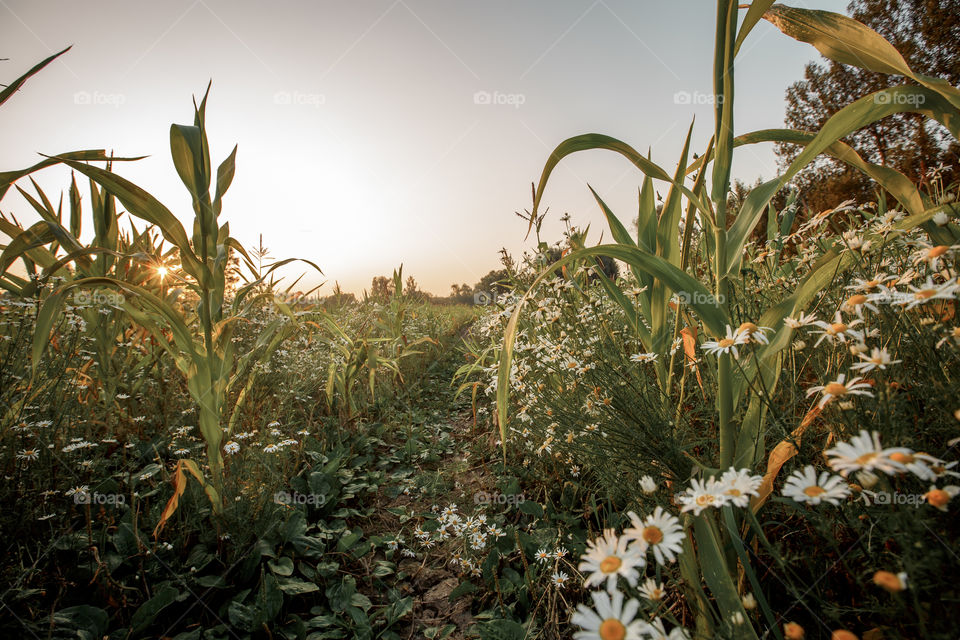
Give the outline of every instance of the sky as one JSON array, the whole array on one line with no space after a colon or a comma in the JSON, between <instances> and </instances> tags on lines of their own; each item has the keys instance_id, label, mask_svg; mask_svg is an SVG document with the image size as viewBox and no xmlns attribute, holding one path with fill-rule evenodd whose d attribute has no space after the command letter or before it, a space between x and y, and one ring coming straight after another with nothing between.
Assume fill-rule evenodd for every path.
<instances>
[{"instance_id":1,"label":"sky","mask_svg":"<svg viewBox=\"0 0 960 640\"><path fill-rule=\"evenodd\" d=\"M533 245L515 212L531 208L531 189L552 149L566 138L588 132L605 133L652 154L652 159L672 173L693 118L693 150L702 152L713 130L712 63L716 5L708 0L483 0L328 0L256 2L232 0L65 0L0 0L0 59L0 82L8 83L48 55L72 44L70 51L40 73L0 109L0 171L24 168L46 155L93 147L147 159L115 166L115 171L152 193L191 228L193 214L188 193L178 179L169 154L169 124L193 124L192 96L200 97L212 79L206 122L215 166L238 144L237 172L220 217L244 246L255 247L261 237L274 258L303 257L318 263L324 275L309 270L301 283L328 295L335 284L359 294L376 275L389 275L399 264L425 290L444 296L452 283L475 283L498 264L501 247L516 255ZM565 159L550 179L543 203L550 208L541 233L549 243L562 238L564 212L580 227L590 226L591 244L608 237L603 218L586 185L591 184L626 224L635 217L636 195L643 176L621 156L593 150ZM737 58L736 134L783 125L784 91L819 54L761 20ZM757 146L736 151L733 175L748 182L776 175L773 147ZM54 203L69 183L69 172L51 168L35 176ZM38 218L15 191L0 201L0 210L28 225ZM844 12L846 1L792 0L790 5ZM282 272L291 278L306 270L298 266Z\"/></svg>"}]
</instances>

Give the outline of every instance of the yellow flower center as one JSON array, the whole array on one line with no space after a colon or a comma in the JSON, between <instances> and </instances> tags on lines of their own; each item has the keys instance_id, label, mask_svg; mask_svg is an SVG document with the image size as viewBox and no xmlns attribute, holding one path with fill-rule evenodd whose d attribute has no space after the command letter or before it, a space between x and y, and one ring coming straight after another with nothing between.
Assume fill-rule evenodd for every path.
<instances>
[{"instance_id":1,"label":"yellow flower center","mask_svg":"<svg viewBox=\"0 0 960 640\"><path fill-rule=\"evenodd\" d=\"M652 526L647 526L642 533L642 538L649 544L658 544L665 538L662 532L658 527Z\"/></svg>"},{"instance_id":2,"label":"yellow flower center","mask_svg":"<svg viewBox=\"0 0 960 640\"><path fill-rule=\"evenodd\" d=\"M719 341L718 344L721 348L729 348L735 344L735 340L728 338L724 338Z\"/></svg>"},{"instance_id":3,"label":"yellow flower center","mask_svg":"<svg viewBox=\"0 0 960 640\"><path fill-rule=\"evenodd\" d=\"M599 568L603 573L608 574L616 572L622 565L622 560L616 556L609 556L600 563Z\"/></svg>"},{"instance_id":4,"label":"yellow flower center","mask_svg":"<svg viewBox=\"0 0 960 640\"><path fill-rule=\"evenodd\" d=\"M736 497L742 495L741 491L735 488L731 488L725 492L725 495L728 495Z\"/></svg>"},{"instance_id":5,"label":"yellow flower center","mask_svg":"<svg viewBox=\"0 0 960 640\"><path fill-rule=\"evenodd\" d=\"M833 323L828 330L831 335L835 335L847 331L848 327L845 323Z\"/></svg>"},{"instance_id":6,"label":"yellow flower center","mask_svg":"<svg viewBox=\"0 0 960 640\"><path fill-rule=\"evenodd\" d=\"M921 300L930 298L937 293L935 289L926 289L916 292L914 295L915 299Z\"/></svg>"},{"instance_id":7,"label":"yellow flower center","mask_svg":"<svg viewBox=\"0 0 960 640\"><path fill-rule=\"evenodd\" d=\"M944 245L933 247L927 251L927 258L935 258L944 255L948 251L949 247Z\"/></svg>"},{"instance_id":8,"label":"yellow flower center","mask_svg":"<svg viewBox=\"0 0 960 640\"><path fill-rule=\"evenodd\" d=\"M898 452L894 452L889 456L891 460L903 464L907 464L912 463L915 459L913 455Z\"/></svg>"},{"instance_id":9,"label":"yellow flower center","mask_svg":"<svg viewBox=\"0 0 960 640\"><path fill-rule=\"evenodd\" d=\"M890 592L895 592L902 591L905 587L898 576L890 572L881 570L876 572L873 578L873 583Z\"/></svg>"},{"instance_id":10,"label":"yellow flower center","mask_svg":"<svg viewBox=\"0 0 960 640\"><path fill-rule=\"evenodd\" d=\"M825 386L824 393L833 396L842 396L846 394L848 390L843 384L835 382L831 382Z\"/></svg>"},{"instance_id":11,"label":"yellow flower center","mask_svg":"<svg viewBox=\"0 0 960 640\"><path fill-rule=\"evenodd\" d=\"M711 505L714 501L714 496L711 494L704 494L696 497L696 502L698 506L704 506Z\"/></svg>"},{"instance_id":12,"label":"yellow flower center","mask_svg":"<svg viewBox=\"0 0 960 640\"><path fill-rule=\"evenodd\" d=\"M861 465L865 465L871 463L877 458L877 454L874 452L869 452L859 456L856 460L856 462Z\"/></svg>"},{"instance_id":13,"label":"yellow flower center","mask_svg":"<svg viewBox=\"0 0 960 640\"><path fill-rule=\"evenodd\" d=\"M813 485L803 489L803 493L810 497L816 497L826 493L826 490L819 486Z\"/></svg>"},{"instance_id":14,"label":"yellow flower center","mask_svg":"<svg viewBox=\"0 0 960 640\"><path fill-rule=\"evenodd\" d=\"M758 328L756 324L750 322L746 322L741 324L736 333L752 333L758 331Z\"/></svg>"},{"instance_id":15,"label":"yellow flower center","mask_svg":"<svg viewBox=\"0 0 960 640\"><path fill-rule=\"evenodd\" d=\"M855 306L863 304L867 299L867 297L861 294L857 294L850 297L847 301L847 305L851 306Z\"/></svg>"},{"instance_id":16,"label":"yellow flower center","mask_svg":"<svg viewBox=\"0 0 960 640\"><path fill-rule=\"evenodd\" d=\"M598 629L599 635L602 640L623 640L626 636L626 628L621 621L615 618L610 618L603 621Z\"/></svg>"},{"instance_id":17,"label":"yellow flower center","mask_svg":"<svg viewBox=\"0 0 960 640\"><path fill-rule=\"evenodd\" d=\"M878 279L874 279L864 284L864 288L869 290L870 289L876 288L880 284L880 280Z\"/></svg>"},{"instance_id":18,"label":"yellow flower center","mask_svg":"<svg viewBox=\"0 0 960 640\"><path fill-rule=\"evenodd\" d=\"M950 499L949 493L941 489L934 489L926 494L927 499L930 504L935 507L942 507L948 503Z\"/></svg>"}]
</instances>

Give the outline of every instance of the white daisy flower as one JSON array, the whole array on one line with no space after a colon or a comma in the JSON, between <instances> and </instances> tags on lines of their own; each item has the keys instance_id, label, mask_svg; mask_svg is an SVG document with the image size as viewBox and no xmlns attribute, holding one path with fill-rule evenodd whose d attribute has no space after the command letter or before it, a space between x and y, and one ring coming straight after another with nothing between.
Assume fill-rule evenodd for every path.
<instances>
[{"instance_id":1,"label":"white daisy flower","mask_svg":"<svg viewBox=\"0 0 960 640\"><path fill-rule=\"evenodd\" d=\"M850 369L865 373L877 369L885 370L887 365L897 364L902 362L902 360L892 360L890 355L885 348L875 348L871 349L871 354L868 356L862 353L856 355L862 361L852 365Z\"/></svg>"},{"instance_id":2,"label":"white daisy flower","mask_svg":"<svg viewBox=\"0 0 960 640\"><path fill-rule=\"evenodd\" d=\"M817 347L825 339L832 343L839 342L845 343L848 339L854 339L858 342L863 342L864 336L862 332L852 328L863 322L860 318L848 323L844 322L840 311L837 311L834 317L834 321L831 323L817 320L814 324L824 330L814 332L822 335L813 346Z\"/></svg>"},{"instance_id":3,"label":"white daisy flower","mask_svg":"<svg viewBox=\"0 0 960 640\"><path fill-rule=\"evenodd\" d=\"M872 392L864 390L871 387L870 383L862 382L863 377L856 377L847 382L845 380L845 374L839 374L836 380L825 385L820 385L812 387L807 390L807 397L811 396L817 393L822 393L822 397L818 405L821 409L834 398L841 398L847 395L873 396Z\"/></svg>"},{"instance_id":4,"label":"white daisy flower","mask_svg":"<svg viewBox=\"0 0 960 640\"><path fill-rule=\"evenodd\" d=\"M594 603L594 609L581 604L571 618L572 623L580 626L583 630L574 633L574 640L643 640L651 626L640 619L635 619L639 606L638 601L632 599L624 604L624 596L618 589L611 592L597 591L590 593Z\"/></svg>"},{"instance_id":5,"label":"white daisy flower","mask_svg":"<svg viewBox=\"0 0 960 640\"><path fill-rule=\"evenodd\" d=\"M726 337L718 340L710 340L703 343L702 347L708 354L715 355L722 353L728 354L732 353L735 359L739 357L737 346L747 343L750 338L748 334L744 333L736 332L728 325L726 328Z\"/></svg>"},{"instance_id":6,"label":"white daisy flower","mask_svg":"<svg viewBox=\"0 0 960 640\"><path fill-rule=\"evenodd\" d=\"M750 495L758 496L758 489L763 480L762 476L752 475L748 469L737 470L732 467L724 472L720 479L720 483L725 486L723 491L727 502L742 508L749 506Z\"/></svg>"},{"instance_id":7,"label":"white daisy flower","mask_svg":"<svg viewBox=\"0 0 960 640\"><path fill-rule=\"evenodd\" d=\"M812 465L808 465L802 470L796 470L788 477L782 491L782 495L795 501L815 505L826 502L836 506L850 494L850 490L843 478L824 471L817 475Z\"/></svg>"},{"instance_id":8,"label":"white daisy flower","mask_svg":"<svg viewBox=\"0 0 960 640\"><path fill-rule=\"evenodd\" d=\"M698 515L705 509L711 507L718 508L726 504L725 487L713 477L705 480L693 478L691 482L691 486L687 488L684 495L678 496L678 500L684 504L681 510L683 512L693 511L694 515Z\"/></svg>"},{"instance_id":9,"label":"white daisy flower","mask_svg":"<svg viewBox=\"0 0 960 640\"><path fill-rule=\"evenodd\" d=\"M683 530L677 517L657 506L653 513L642 520L633 511L627 514L633 526L624 530L623 536L631 541L636 541L642 551L651 550L658 564L663 565L674 562L676 558L682 551L682 545L684 538Z\"/></svg>"},{"instance_id":10,"label":"white daisy flower","mask_svg":"<svg viewBox=\"0 0 960 640\"><path fill-rule=\"evenodd\" d=\"M828 464L835 471L839 472L842 476L847 477L849 473L862 470L873 471L877 470L890 475L905 472L906 466L890 457L894 454L912 455L912 450L905 448L883 448L880 443L878 431L868 432L862 429L858 436L854 436L849 443L841 442L824 453L828 456Z\"/></svg>"},{"instance_id":11,"label":"white daisy flower","mask_svg":"<svg viewBox=\"0 0 960 640\"><path fill-rule=\"evenodd\" d=\"M663 585L659 583L652 578L648 578L640 585L639 590L640 594L645 598L652 601L660 601L665 595L665 591Z\"/></svg>"},{"instance_id":12,"label":"white daisy flower","mask_svg":"<svg viewBox=\"0 0 960 640\"><path fill-rule=\"evenodd\" d=\"M608 591L615 589L618 575L624 577L631 586L635 586L639 577L637 567L642 568L646 565L643 551L632 547L628 548L629 541L626 537L618 538L612 529L607 529L602 538L591 540L577 570L591 573L585 580L586 587L601 585L605 580Z\"/></svg>"}]
</instances>

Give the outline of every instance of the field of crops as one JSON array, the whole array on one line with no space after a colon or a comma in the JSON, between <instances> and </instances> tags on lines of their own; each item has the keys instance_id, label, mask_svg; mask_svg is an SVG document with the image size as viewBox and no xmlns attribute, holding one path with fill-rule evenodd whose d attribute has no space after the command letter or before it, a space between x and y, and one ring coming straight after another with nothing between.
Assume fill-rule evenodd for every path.
<instances>
[{"instance_id":1,"label":"field of crops","mask_svg":"<svg viewBox=\"0 0 960 640\"><path fill-rule=\"evenodd\" d=\"M721 0L717 12L714 137L696 154L688 141L666 169L624 142L598 133L563 140L547 159L527 215L537 245L520 259L504 258L504 278L481 304L441 304L413 295L397 267L386 295L358 300L302 292L276 275L287 264L320 271L322 255L264 262L233 238L222 204L234 178L237 149L217 165L207 140L206 95L195 102L193 123L170 126L172 165L194 203L191 225L122 175L131 159L78 150L0 176L0 199L13 189L31 204L39 220L27 226L0 212L0 420L0 529L7 550L0 571L0 638L222 639L425 638L629 640L960 638L960 500L959 190L934 168L919 186L894 169L865 161L843 141L853 131L895 113L913 112L960 138L960 89L911 69L883 37L849 18L758 1L746 8ZM870 93L832 116L818 133L773 129L734 136L734 56L761 19L844 64L909 78L913 83ZM574 226L558 244L540 240L541 200L555 169L569 155L596 149L611 151L638 170L638 210L616 213L593 191L607 224L602 245ZM875 180L877 198L818 211L804 209L790 179L822 153L846 162ZM803 145L788 170L738 200L729 197L734 148L771 141ZM63 196L46 194L30 176L58 164L74 170ZM29 81L62 51L7 86L0 100L29 100Z\"/></svg>"}]
</instances>

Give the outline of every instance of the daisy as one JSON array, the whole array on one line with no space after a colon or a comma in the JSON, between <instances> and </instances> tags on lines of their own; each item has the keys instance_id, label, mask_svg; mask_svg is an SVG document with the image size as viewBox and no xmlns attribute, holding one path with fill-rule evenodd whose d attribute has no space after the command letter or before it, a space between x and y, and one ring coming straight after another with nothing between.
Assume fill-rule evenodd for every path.
<instances>
[{"instance_id":1,"label":"daisy","mask_svg":"<svg viewBox=\"0 0 960 640\"><path fill-rule=\"evenodd\" d=\"M802 470L796 470L788 477L782 491L782 495L795 501L815 505L826 502L836 506L850 494L850 489L842 478L824 471L817 475L812 465L808 465Z\"/></svg>"},{"instance_id":2,"label":"daisy","mask_svg":"<svg viewBox=\"0 0 960 640\"><path fill-rule=\"evenodd\" d=\"M798 318L787 317L784 322L790 329L798 329L804 326L815 324L818 321L814 315L807 315L803 312L801 312Z\"/></svg>"},{"instance_id":3,"label":"daisy","mask_svg":"<svg viewBox=\"0 0 960 640\"><path fill-rule=\"evenodd\" d=\"M845 383L845 374L839 374L836 380L825 385L820 385L809 388L806 395L809 396L822 392L822 397L818 405L821 409L834 398L838 398L849 395L873 396L872 392L863 389L870 388L870 384L866 382L861 382L862 377L856 377Z\"/></svg>"},{"instance_id":4,"label":"daisy","mask_svg":"<svg viewBox=\"0 0 960 640\"><path fill-rule=\"evenodd\" d=\"M873 348L869 357L860 352L857 356L861 361L852 365L850 369L865 373L878 368L882 370L886 370L886 365L902 363L902 360L892 360L889 354L885 348Z\"/></svg>"},{"instance_id":5,"label":"daisy","mask_svg":"<svg viewBox=\"0 0 960 640\"><path fill-rule=\"evenodd\" d=\"M631 599L624 605L624 595L615 589L610 594L604 591L596 591L591 594L594 604L593 610L582 603L571 618L571 622L581 627L583 631L575 632L574 640L641 640L651 626L639 619L635 619L639 606L638 601Z\"/></svg>"},{"instance_id":6,"label":"daisy","mask_svg":"<svg viewBox=\"0 0 960 640\"><path fill-rule=\"evenodd\" d=\"M545 548L541 548L534 554L534 558L537 562L544 563L548 562L552 557L552 553L548 552Z\"/></svg>"},{"instance_id":7,"label":"daisy","mask_svg":"<svg viewBox=\"0 0 960 640\"><path fill-rule=\"evenodd\" d=\"M240 449L240 445L234 441L230 441L223 447L224 451L229 455L237 453Z\"/></svg>"},{"instance_id":8,"label":"daisy","mask_svg":"<svg viewBox=\"0 0 960 640\"><path fill-rule=\"evenodd\" d=\"M656 360L659 354L653 353L638 353L631 355L630 359L632 362L643 363L647 363L652 362Z\"/></svg>"},{"instance_id":9,"label":"daisy","mask_svg":"<svg viewBox=\"0 0 960 640\"><path fill-rule=\"evenodd\" d=\"M935 284L929 275L924 284L920 287L916 287L912 285L907 285L912 292L899 292L893 300L893 304L904 305L906 310L910 310L917 306L933 300L942 299L952 299L960 286L956 281L948 281L940 285Z\"/></svg>"},{"instance_id":10,"label":"daisy","mask_svg":"<svg viewBox=\"0 0 960 640\"><path fill-rule=\"evenodd\" d=\"M853 327L862 323L862 320L858 319L846 324L842 318L841 312L837 311L834 318L834 322L830 323L822 321L817 321L813 323L824 330L814 332L822 335L813 346L817 347L824 339L828 340L832 343L839 341L845 343L848 338L854 338L859 342L863 342L864 337L862 332L854 330Z\"/></svg>"},{"instance_id":11,"label":"daisy","mask_svg":"<svg viewBox=\"0 0 960 640\"><path fill-rule=\"evenodd\" d=\"M665 591L662 584L658 583L652 578L648 578L640 585L639 590L640 594L645 598L652 601L660 601L665 595Z\"/></svg>"},{"instance_id":12,"label":"daisy","mask_svg":"<svg viewBox=\"0 0 960 640\"><path fill-rule=\"evenodd\" d=\"M912 473L922 480L932 481L948 475L960 477L960 473L949 470L957 464L957 461L950 463L922 452L914 453L894 453L890 455L891 459L904 465L907 471Z\"/></svg>"},{"instance_id":13,"label":"daisy","mask_svg":"<svg viewBox=\"0 0 960 640\"><path fill-rule=\"evenodd\" d=\"M589 543L586 553L581 558L578 570L582 572L592 572L585 580L585 585L589 587L602 584L605 580L607 589L611 591L615 589L618 576L623 576L631 586L635 586L639 576L636 566L641 568L645 566L645 560L642 549L628 548L628 539L624 537L618 539L613 530L609 529L604 532L604 537L593 540Z\"/></svg>"},{"instance_id":14,"label":"daisy","mask_svg":"<svg viewBox=\"0 0 960 640\"><path fill-rule=\"evenodd\" d=\"M715 355L721 353L728 354L732 352L734 358L739 357L737 346L747 343L750 339L748 334L736 332L728 325L726 328L726 337L719 340L710 340L703 343L702 347L708 354Z\"/></svg>"},{"instance_id":15,"label":"daisy","mask_svg":"<svg viewBox=\"0 0 960 640\"><path fill-rule=\"evenodd\" d=\"M894 575L892 572L880 570L875 573L872 580L877 585L889 592L894 593L902 591L907 588L907 576L906 572L900 572Z\"/></svg>"},{"instance_id":16,"label":"daisy","mask_svg":"<svg viewBox=\"0 0 960 640\"><path fill-rule=\"evenodd\" d=\"M865 307L876 313L878 312L878 308L872 303L867 295L858 293L851 296L845 301L841 307L841 310L850 313L854 313L861 318L863 317L863 308Z\"/></svg>"},{"instance_id":17,"label":"daisy","mask_svg":"<svg viewBox=\"0 0 960 640\"><path fill-rule=\"evenodd\" d=\"M739 335L746 335L747 339L747 342L753 342L763 344L768 344L769 340L764 332L773 330L769 327L759 327L755 324L751 322L743 322L738 328L736 332Z\"/></svg>"},{"instance_id":18,"label":"daisy","mask_svg":"<svg viewBox=\"0 0 960 640\"><path fill-rule=\"evenodd\" d=\"M653 494L657 489L657 484L650 475L643 475L640 480L640 486L642 491L647 494Z\"/></svg>"},{"instance_id":19,"label":"daisy","mask_svg":"<svg viewBox=\"0 0 960 640\"><path fill-rule=\"evenodd\" d=\"M758 489L763 480L762 476L751 475L749 470L745 469L737 470L731 467L720 477L720 483L725 486L723 492L726 497L726 501L741 508L749 506L749 495L758 495Z\"/></svg>"},{"instance_id":20,"label":"daisy","mask_svg":"<svg viewBox=\"0 0 960 640\"><path fill-rule=\"evenodd\" d=\"M21 460L28 461L36 461L39 457L39 450L37 449L31 448L22 450L16 455L16 458Z\"/></svg>"},{"instance_id":21,"label":"daisy","mask_svg":"<svg viewBox=\"0 0 960 640\"><path fill-rule=\"evenodd\" d=\"M566 573L562 572L557 572L552 575L552 582L556 587L561 588L565 587L569 581L569 577Z\"/></svg>"},{"instance_id":22,"label":"daisy","mask_svg":"<svg viewBox=\"0 0 960 640\"><path fill-rule=\"evenodd\" d=\"M929 504L941 511L947 512L947 505L960 491L960 487L953 485L949 485L945 486L941 489L936 487L935 485L931 485L930 489L924 496Z\"/></svg>"},{"instance_id":23,"label":"daisy","mask_svg":"<svg viewBox=\"0 0 960 640\"><path fill-rule=\"evenodd\" d=\"M648 549L652 551L658 564L663 565L676 560L676 556L682 552L682 544L684 535L678 518L657 505L653 513L642 520L632 511L627 514L633 526L624 531L623 536L631 541L636 541L644 553Z\"/></svg>"},{"instance_id":24,"label":"daisy","mask_svg":"<svg viewBox=\"0 0 960 640\"><path fill-rule=\"evenodd\" d=\"M685 494L678 497L679 501L684 502L681 512L693 511L694 515L698 515L705 509L711 507L721 507L726 502L725 487L714 478L710 478L705 481L700 479L691 479L691 486L687 488Z\"/></svg>"},{"instance_id":25,"label":"daisy","mask_svg":"<svg viewBox=\"0 0 960 640\"><path fill-rule=\"evenodd\" d=\"M955 249L960 248L960 245L949 246L945 245L934 246L930 245L921 246L921 247L914 257L913 264L918 265L923 262L928 263L932 271L938 271L940 263L948 252Z\"/></svg>"},{"instance_id":26,"label":"daisy","mask_svg":"<svg viewBox=\"0 0 960 640\"><path fill-rule=\"evenodd\" d=\"M864 470L871 471L878 470L890 475L903 472L906 466L890 457L898 453L908 455L912 454L911 450L906 448L882 448L877 430L870 433L865 430L861 430L858 436L854 436L849 443L841 442L834 447L825 451L829 466L846 478L850 472Z\"/></svg>"}]
</instances>

